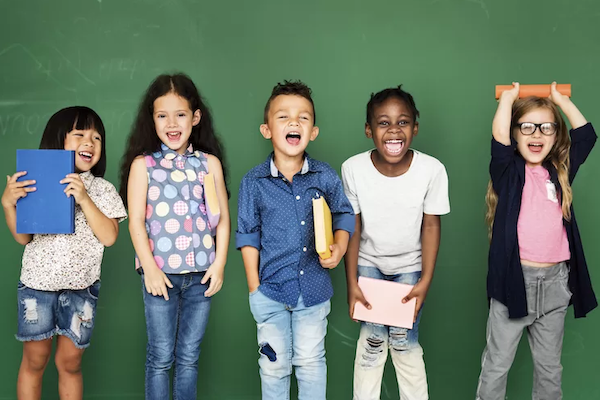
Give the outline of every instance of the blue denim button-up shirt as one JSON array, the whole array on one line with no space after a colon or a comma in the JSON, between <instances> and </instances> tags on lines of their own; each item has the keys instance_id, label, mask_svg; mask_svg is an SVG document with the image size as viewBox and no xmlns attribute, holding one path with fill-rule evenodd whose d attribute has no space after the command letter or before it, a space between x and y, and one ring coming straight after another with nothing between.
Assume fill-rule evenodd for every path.
<instances>
[{"instance_id":1,"label":"blue denim button-up shirt","mask_svg":"<svg viewBox=\"0 0 600 400\"><path fill-rule=\"evenodd\" d=\"M271 299L293 307L301 294L306 307L318 304L331 298L333 294L333 288L328 271L321 266L315 249L312 207L312 199L324 196L332 213L334 230L344 230L352 234L354 230L355 220L351 205L344 193L341 181L336 173L328 164L310 158L307 154L301 171L295 175L291 183L276 168L271 153L265 162L250 170L244 177L240 185L238 200L238 228L236 234L236 247L252 246L259 250L260 258L259 269L260 291Z\"/></svg>"}]
</instances>

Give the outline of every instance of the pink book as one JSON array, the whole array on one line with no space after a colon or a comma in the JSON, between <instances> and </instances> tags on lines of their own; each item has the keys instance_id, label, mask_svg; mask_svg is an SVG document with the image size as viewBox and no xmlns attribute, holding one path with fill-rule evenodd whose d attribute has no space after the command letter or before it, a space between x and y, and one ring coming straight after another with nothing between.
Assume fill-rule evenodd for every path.
<instances>
[{"instance_id":1,"label":"pink book","mask_svg":"<svg viewBox=\"0 0 600 400\"><path fill-rule=\"evenodd\" d=\"M366 299L371 305L372 309L368 310L362 303L358 302L355 305L353 319L390 326L412 329L414 316L416 305L416 297L406 303L402 303L402 299L412 290L413 286L406 284L383 280L364 277L360 276L358 280L358 284L362 291Z\"/></svg>"}]
</instances>

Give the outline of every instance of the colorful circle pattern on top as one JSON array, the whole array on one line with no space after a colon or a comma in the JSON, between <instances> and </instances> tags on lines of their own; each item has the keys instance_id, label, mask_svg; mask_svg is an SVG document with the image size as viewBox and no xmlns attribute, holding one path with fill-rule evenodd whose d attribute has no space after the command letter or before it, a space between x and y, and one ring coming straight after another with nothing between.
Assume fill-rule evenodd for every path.
<instances>
[{"instance_id":1,"label":"colorful circle pattern on top","mask_svg":"<svg viewBox=\"0 0 600 400\"><path fill-rule=\"evenodd\" d=\"M154 258L158 266L167 274L177 274L205 271L215 261L215 243L207 216L204 200L204 176L208 173L206 155L199 151L194 151L191 145L183 156L161 144L161 151L145 156L148 176L148 184L146 218L146 228ZM136 269L141 266L136 254Z\"/></svg>"}]
</instances>

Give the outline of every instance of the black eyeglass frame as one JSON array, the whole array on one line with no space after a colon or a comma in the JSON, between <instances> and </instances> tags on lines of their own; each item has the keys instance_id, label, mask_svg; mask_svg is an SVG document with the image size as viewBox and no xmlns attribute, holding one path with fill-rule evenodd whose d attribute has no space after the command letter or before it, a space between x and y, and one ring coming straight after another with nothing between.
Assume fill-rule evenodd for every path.
<instances>
[{"instance_id":1,"label":"black eyeglass frame","mask_svg":"<svg viewBox=\"0 0 600 400\"><path fill-rule=\"evenodd\" d=\"M526 136L530 136L534 134L538 129L545 136L551 136L555 134L556 134L558 124L555 122L533 123L529 122L521 122L523 123L518 123L513 125L513 129L514 128L518 127L520 132L522 134ZM525 124L527 124L535 126L535 129L530 133L524 133L521 127ZM554 131L551 133L545 133L542 129L542 125L548 125L548 124L554 127Z\"/></svg>"}]
</instances>

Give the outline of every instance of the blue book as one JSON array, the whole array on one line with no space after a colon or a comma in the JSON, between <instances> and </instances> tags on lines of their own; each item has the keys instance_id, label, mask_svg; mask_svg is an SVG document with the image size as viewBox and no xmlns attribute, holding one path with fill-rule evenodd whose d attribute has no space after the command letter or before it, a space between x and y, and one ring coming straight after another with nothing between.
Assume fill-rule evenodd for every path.
<instances>
[{"instance_id":1,"label":"blue book","mask_svg":"<svg viewBox=\"0 0 600 400\"><path fill-rule=\"evenodd\" d=\"M26 175L20 178L19 181L28 180L36 180L34 186L37 190L30 193L25 197L18 200L16 208L17 218L16 227L17 233L32 234L71 234L75 232L74 215L74 198L65 196L64 190L67 185L59 182L69 174L75 172L75 151L59 150L39 150L17 150L16 161L17 171L27 171Z\"/></svg>"}]
</instances>

